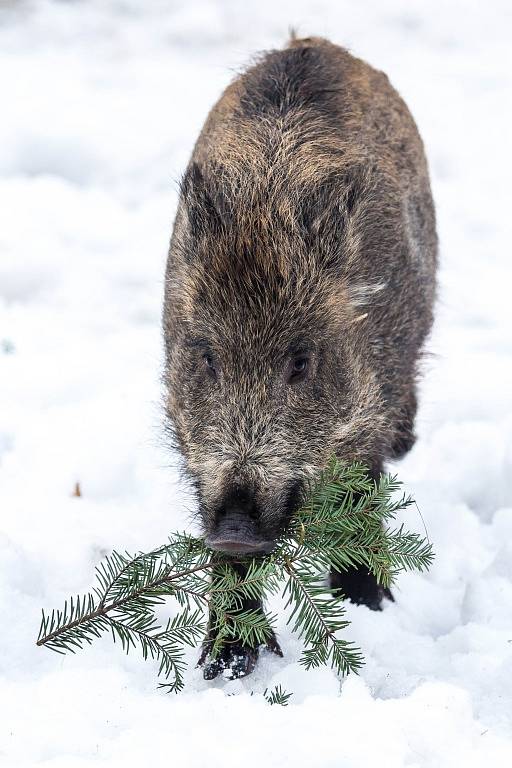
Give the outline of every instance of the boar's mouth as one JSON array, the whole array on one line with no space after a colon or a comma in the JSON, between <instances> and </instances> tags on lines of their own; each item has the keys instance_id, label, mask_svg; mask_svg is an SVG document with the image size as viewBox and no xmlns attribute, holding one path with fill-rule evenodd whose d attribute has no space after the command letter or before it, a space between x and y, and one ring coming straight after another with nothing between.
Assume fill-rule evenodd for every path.
<instances>
[{"instance_id":1,"label":"boar's mouth","mask_svg":"<svg viewBox=\"0 0 512 768\"><path fill-rule=\"evenodd\" d=\"M236 538L228 539L212 537L208 537L204 540L210 548L223 553L237 555L262 555L269 554L276 543L272 541L266 541L256 540L252 541L244 540L237 540Z\"/></svg>"}]
</instances>

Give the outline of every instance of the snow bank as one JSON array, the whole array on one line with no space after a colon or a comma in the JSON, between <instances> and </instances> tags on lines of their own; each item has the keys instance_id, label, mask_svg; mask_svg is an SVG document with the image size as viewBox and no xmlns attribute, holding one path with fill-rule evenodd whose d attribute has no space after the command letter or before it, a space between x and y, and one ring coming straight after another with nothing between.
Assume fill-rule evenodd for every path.
<instances>
[{"instance_id":1,"label":"snow bank","mask_svg":"<svg viewBox=\"0 0 512 768\"><path fill-rule=\"evenodd\" d=\"M0 76L3 110L0 128L0 588L0 764L6 768L144 765L335 767L511 766L512 762L512 364L509 246L512 234L509 154L511 74L507 56L511 30L508 3L374 2L235 2L100 0L73 2L11 0L0 5ZM69 593L89 588L94 565L111 546L132 550L160 545L170 531L191 524L192 504L178 481L175 458L167 447L160 409L161 344L159 323L165 254L176 200L176 185L205 114L231 76L257 50L283 44L290 24L304 34L326 34L386 71L411 106L427 144L438 210L442 265L438 321L426 361L417 446L397 470L415 495L438 558L430 574L403 576L393 603L381 615L350 605L350 636L365 650L367 663L360 676L340 682L327 669L306 673L298 664L299 647L283 624L280 630L285 659L263 657L254 675L244 681L205 683L191 661L186 693L172 698L156 691L153 667L103 641L75 657L58 657L34 646L41 607L58 606ZM288 708L270 707L260 694L278 683L294 694ZM422 520L412 511L408 524L422 531ZM81 484L82 498L72 497L76 481Z\"/></svg>"}]
</instances>

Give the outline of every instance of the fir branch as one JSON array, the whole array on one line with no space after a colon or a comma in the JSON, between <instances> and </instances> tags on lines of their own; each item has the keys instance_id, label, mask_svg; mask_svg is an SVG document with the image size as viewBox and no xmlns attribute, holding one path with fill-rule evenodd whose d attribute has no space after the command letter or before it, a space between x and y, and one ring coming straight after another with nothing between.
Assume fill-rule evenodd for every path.
<instances>
[{"instance_id":1,"label":"fir branch","mask_svg":"<svg viewBox=\"0 0 512 768\"><path fill-rule=\"evenodd\" d=\"M108 619L108 613L136 605L139 600L138 606L144 608L162 601L160 597L174 594L173 582L200 571L212 569L217 563L208 562L175 574L167 572L152 581L147 579L131 592L123 590L122 596L107 604L97 591L100 602L97 606L91 593L84 598L77 597L75 604L72 597L69 604L65 603L64 611L52 611L51 615L47 615L43 612L39 635L36 644L40 646L45 645L54 649L62 649L73 650L67 643L81 647L81 639L92 642L87 633L90 632L97 637L101 632L95 630L105 629L104 619ZM177 589L203 599L207 602L207 598L179 583ZM145 555L139 555L129 563L135 563ZM83 608L87 604L87 611ZM76 632L79 627L81 632Z\"/></svg>"},{"instance_id":2,"label":"fir branch","mask_svg":"<svg viewBox=\"0 0 512 768\"><path fill-rule=\"evenodd\" d=\"M383 476L375 483L361 464L348 465L334 459L311 487L306 501L293 517L287 531L278 539L272 553L266 557L223 560L200 540L185 534L174 534L167 544L152 551L131 556L114 552L96 568L96 584L92 592L66 601L62 610L43 613L37 643L60 653L74 652L108 631L126 652L139 646L144 659L150 658L158 662L158 672L167 680L160 687L177 692L183 687L185 646L194 646L204 633L207 617L209 630L208 653L214 659L228 643L237 641L252 648L265 644L274 636L275 616L266 616L258 604L284 587L288 623L304 644L301 662L307 669L328 663L339 675L358 670L364 660L358 648L337 636L347 628L342 598L328 594L322 573L332 568L343 571L356 566L367 567L382 585L389 586L401 570L426 570L433 560L432 544L415 533L406 532L403 525L389 527L399 513L414 502L407 496L396 497L400 484L395 477ZM179 612L162 627L154 610L170 596L176 600ZM271 703L285 703L290 694L270 693Z\"/></svg>"}]
</instances>

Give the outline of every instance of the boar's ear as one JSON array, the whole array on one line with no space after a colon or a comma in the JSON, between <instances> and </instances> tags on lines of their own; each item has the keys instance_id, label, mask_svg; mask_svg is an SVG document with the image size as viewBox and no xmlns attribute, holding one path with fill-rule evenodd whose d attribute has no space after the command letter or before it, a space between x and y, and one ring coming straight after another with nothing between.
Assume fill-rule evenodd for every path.
<instances>
[{"instance_id":1,"label":"boar's ear","mask_svg":"<svg viewBox=\"0 0 512 768\"><path fill-rule=\"evenodd\" d=\"M202 170L196 162L191 162L185 173L180 186L182 197L185 203L191 234L195 239L206 235L220 235L224 229L229 215L227 202L218 184L207 179Z\"/></svg>"},{"instance_id":2,"label":"boar's ear","mask_svg":"<svg viewBox=\"0 0 512 768\"><path fill-rule=\"evenodd\" d=\"M304 195L302 204L299 214L299 221L307 247L319 249L325 257L327 267L332 259L333 264L338 263L339 250L346 237L348 224L355 213L363 191L363 186L360 178L356 171L351 170L341 173L334 173L317 183Z\"/></svg>"}]
</instances>

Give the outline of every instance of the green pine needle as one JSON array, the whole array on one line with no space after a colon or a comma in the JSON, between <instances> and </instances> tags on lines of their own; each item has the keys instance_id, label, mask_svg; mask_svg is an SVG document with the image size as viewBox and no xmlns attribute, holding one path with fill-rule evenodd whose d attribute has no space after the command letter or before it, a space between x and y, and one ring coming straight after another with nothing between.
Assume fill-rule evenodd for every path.
<instances>
[{"instance_id":1,"label":"green pine needle","mask_svg":"<svg viewBox=\"0 0 512 768\"><path fill-rule=\"evenodd\" d=\"M276 685L272 690L265 689L263 695L267 702L271 705L277 704L283 706L288 706L289 700L293 694L285 691L280 685Z\"/></svg>"}]
</instances>

